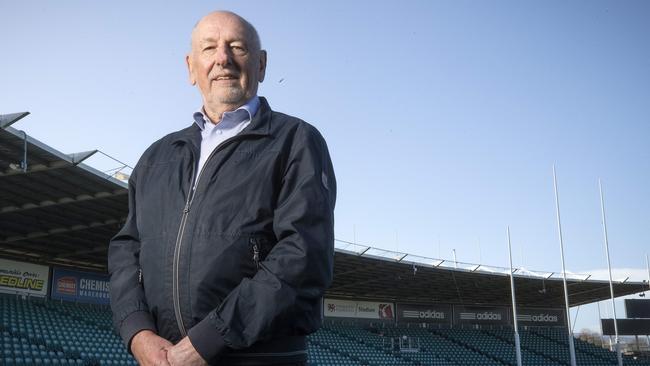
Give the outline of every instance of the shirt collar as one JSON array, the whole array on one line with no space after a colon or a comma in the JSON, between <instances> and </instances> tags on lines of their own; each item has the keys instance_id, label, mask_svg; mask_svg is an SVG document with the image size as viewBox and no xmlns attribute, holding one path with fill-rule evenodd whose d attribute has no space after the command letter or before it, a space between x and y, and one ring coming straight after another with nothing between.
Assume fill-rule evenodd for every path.
<instances>
[{"instance_id":1,"label":"shirt collar","mask_svg":"<svg viewBox=\"0 0 650 366\"><path fill-rule=\"evenodd\" d=\"M259 97L256 95L249 100L243 105L232 111L224 112L220 122L214 127L228 127L226 125L237 124L247 120L251 122L260 105ZM200 129L204 131L206 122L213 123L205 113L203 106L193 115L195 122Z\"/></svg>"}]
</instances>

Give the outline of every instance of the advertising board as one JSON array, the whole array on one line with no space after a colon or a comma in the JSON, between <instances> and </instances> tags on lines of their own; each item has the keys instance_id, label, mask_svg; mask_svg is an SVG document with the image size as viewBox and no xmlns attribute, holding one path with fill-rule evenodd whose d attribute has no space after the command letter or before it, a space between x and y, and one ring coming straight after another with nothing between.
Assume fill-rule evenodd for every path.
<instances>
[{"instance_id":1,"label":"advertising board","mask_svg":"<svg viewBox=\"0 0 650 366\"><path fill-rule=\"evenodd\" d=\"M642 299L625 299L625 304L626 314L627 318L650 318L650 300Z\"/></svg>"},{"instance_id":2,"label":"advertising board","mask_svg":"<svg viewBox=\"0 0 650 366\"><path fill-rule=\"evenodd\" d=\"M450 305L442 304L407 304L399 303L397 306L397 320L400 322L423 323L442 323L451 324L452 318L452 309Z\"/></svg>"},{"instance_id":3,"label":"advertising board","mask_svg":"<svg viewBox=\"0 0 650 366\"><path fill-rule=\"evenodd\" d=\"M43 297L47 295L47 289L49 278L49 267L35 264L2 259L0 259L0 292L6 293L21 294Z\"/></svg>"},{"instance_id":4,"label":"advertising board","mask_svg":"<svg viewBox=\"0 0 650 366\"><path fill-rule=\"evenodd\" d=\"M52 277L51 298L69 301L102 304L109 304L109 277L105 274L77 271L58 268L54 268Z\"/></svg>"},{"instance_id":5,"label":"advertising board","mask_svg":"<svg viewBox=\"0 0 650 366\"><path fill-rule=\"evenodd\" d=\"M633 336L634 335L650 335L650 319L617 319L617 326L619 335ZM603 335L615 335L614 320L612 319L601 319L601 323L603 332Z\"/></svg>"},{"instance_id":6,"label":"advertising board","mask_svg":"<svg viewBox=\"0 0 650 366\"><path fill-rule=\"evenodd\" d=\"M502 325L506 325L510 323L510 316L509 309L504 307L471 306L456 305L454 308L454 324L481 324Z\"/></svg>"},{"instance_id":7,"label":"advertising board","mask_svg":"<svg viewBox=\"0 0 650 366\"><path fill-rule=\"evenodd\" d=\"M328 299L324 299L324 317L331 317L357 318L364 319L380 319L385 320L394 319L394 307L393 303L385 302L375 302L350 300Z\"/></svg>"},{"instance_id":8,"label":"advertising board","mask_svg":"<svg viewBox=\"0 0 650 366\"><path fill-rule=\"evenodd\" d=\"M519 326L564 326L565 322L564 309L546 309L524 308L517 308L517 318Z\"/></svg>"}]
</instances>

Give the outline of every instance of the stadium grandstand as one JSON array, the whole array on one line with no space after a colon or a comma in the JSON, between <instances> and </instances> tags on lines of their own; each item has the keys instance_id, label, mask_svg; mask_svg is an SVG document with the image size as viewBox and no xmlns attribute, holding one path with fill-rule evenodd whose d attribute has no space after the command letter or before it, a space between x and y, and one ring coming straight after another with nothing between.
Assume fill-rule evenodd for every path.
<instances>
[{"instance_id":1,"label":"stadium grandstand","mask_svg":"<svg viewBox=\"0 0 650 366\"><path fill-rule=\"evenodd\" d=\"M102 172L83 163L94 151L66 155L10 126L28 113L0 115L0 365L136 365L112 327L106 259L109 238L116 233L127 214L127 185L114 175ZM334 280L323 301L324 326L309 337L309 365L516 365L509 269L423 257L336 241ZM515 269L514 276L522 359L524 366L570 365L563 282L561 273ZM570 307L606 300L610 297L609 284L583 275L567 275ZM617 365L616 354L593 340L574 338L577 364L586 366ZM614 293L617 297L646 292L649 286L642 282L619 281L614 283ZM630 350L622 357L625 365L650 365L650 360L641 353Z\"/></svg>"}]
</instances>

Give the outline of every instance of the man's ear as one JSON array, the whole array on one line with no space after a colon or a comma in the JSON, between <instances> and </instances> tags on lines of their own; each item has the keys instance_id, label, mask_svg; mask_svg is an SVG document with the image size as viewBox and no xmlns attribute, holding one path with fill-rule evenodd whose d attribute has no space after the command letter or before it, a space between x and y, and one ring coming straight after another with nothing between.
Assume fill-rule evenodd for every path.
<instances>
[{"instance_id":1,"label":"man's ear","mask_svg":"<svg viewBox=\"0 0 650 366\"><path fill-rule=\"evenodd\" d=\"M186 56L186 64L188 69L189 79L191 85L196 85L196 79L193 72L191 60L191 56L189 54L187 55Z\"/></svg>"},{"instance_id":2,"label":"man's ear","mask_svg":"<svg viewBox=\"0 0 650 366\"><path fill-rule=\"evenodd\" d=\"M267 62L267 54L266 50L260 50L260 58L259 62L260 62L259 66L258 75L258 79L259 83L264 81Z\"/></svg>"}]
</instances>

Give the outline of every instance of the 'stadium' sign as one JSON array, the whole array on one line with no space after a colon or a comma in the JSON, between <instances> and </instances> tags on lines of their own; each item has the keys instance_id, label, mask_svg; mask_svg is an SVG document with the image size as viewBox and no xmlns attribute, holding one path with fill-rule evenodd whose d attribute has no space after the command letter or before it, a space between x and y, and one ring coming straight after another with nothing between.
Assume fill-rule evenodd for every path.
<instances>
[{"instance_id":1,"label":"'stadium' sign","mask_svg":"<svg viewBox=\"0 0 650 366\"><path fill-rule=\"evenodd\" d=\"M329 317L342 317L349 318L372 319L394 319L394 307L393 303L346 300L330 299L324 299L324 316Z\"/></svg>"},{"instance_id":2,"label":"'stadium' sign","mask_svg":"<svg viewBox=\"0 0 650 366\"><path fill-rule=\"evenodd\" d=\"M397 304L397 318L398 322L430 323L444 323L451 324L452 318L452 310L450 305L440 304L431 305L417 304Z\"/></svg>"},{"instance_id":3,"label":"'stadium' sign","mask_svg":"<svg viewBox=\"0 0 650 366\"><path fill-rule=\"evenodd\" d=\"M7 293L16 293L46 297L49 278L49 267L30 263L20 262L3 259L0 259L0 292Z\"/></svg>"},{"instance_id":4,"label":"'stadium' sign","mask_svg":"<svg viewBox=\"0 0 650 366\"><path fill-rule=\"evenodd\" d=\"M454 324L494 324L505 325L509 324L510 320L508 309L504 307L491 307L473 306L469 307L458 305L454 307Z\"/></svg>"},{"instance_id":5,"label":"'stadium' sign","mask_svg":"<svg viewBox=\"0 0 650 366\"><path fill-rule=\"evenodd\" d=\"M102 304L109 304L109 293L110 291L108 275L104 274L77 271L55 268L53 271L51 293L51 298L79 302Z\"/></svg>"},{"instance_id":6,"label":"'stadium' sign","mask_svg":"<svg viewBox=\"0 0 650 366\"><path fill-rule=\"evenodd\" d=\"M565 322L564 310L560 309L541 309L525 308L521 309L517 308L517 316L518 324L524 326L563 326Z\"/></svg>"}]
</instances>

